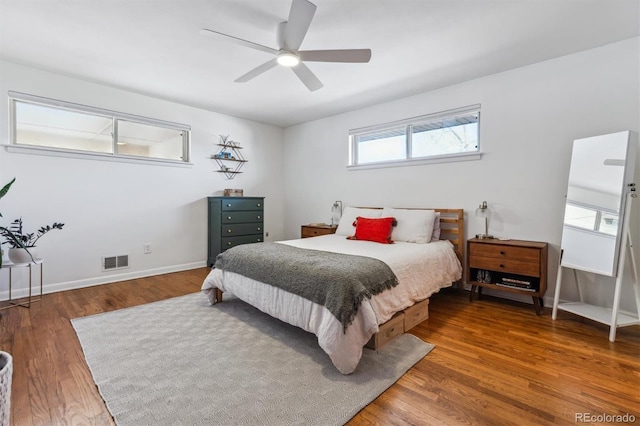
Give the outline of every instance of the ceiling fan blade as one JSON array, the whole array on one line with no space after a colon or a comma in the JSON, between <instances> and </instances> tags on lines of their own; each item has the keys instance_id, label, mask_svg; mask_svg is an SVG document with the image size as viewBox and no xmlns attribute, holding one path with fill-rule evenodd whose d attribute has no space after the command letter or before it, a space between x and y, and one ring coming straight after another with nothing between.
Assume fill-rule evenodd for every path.
<instances>
[{"instance_id":1,"label":"ceiling fan blade","mask_svg":"<svg viewBox=\"0 0 640 426\"><path fill-rule=\"evenodd\" d=\"M292 3L288 20L286 25L284 37L284 49L294 51L298 50L308 30L316 10L316 6L312 3L306 0L292 0Z\"/></svg>"},{"instance_id":2,"label":"ceiling fan blade","mask_svg":"<svg viewBox=\"0 0 640 426\"><path fill-rule=\"evenodd\" d=\"M310 91L314 91L319 89L324 86L311 70L302 63L299 64L291 68L298 77L303 83Z\"/></svg>"},{"instance_id":3,"label":"ceiling fan blade","mask_svg":"<svg viewBox=\"0 0 640 426\"><path fill-rule=\"evenodd\" d=\"M245 74L235 80L235 82L246 82L269 70L277 65L277 58L275 58L259 66Z\"/></svg>"},{"instance_id":4,"label":"ceiling fan blade","mask_svg":"<svg viewBox=\"0 0 640 426\"><path fill-rule=\"evenodd\" d=\"M268 53L274 54L274 55L279 53L278 50L242 39L226 34L211 30L207 29L201 29L200 33L203 35L234 43L247 47L262 51Z\"/></svg>"},{"instance_id":5,"label":"ceiling fan blade","mask_svg":"<svg viewBox=\"0 0 640 426\"><path fill-rule=\"evenodd\" d=\"M344 50L319 50L299 51L298 55L301 61L333 62L358 63L368 63L371 57L371 49L346 49Z\"/></svg>"}]
</instances>

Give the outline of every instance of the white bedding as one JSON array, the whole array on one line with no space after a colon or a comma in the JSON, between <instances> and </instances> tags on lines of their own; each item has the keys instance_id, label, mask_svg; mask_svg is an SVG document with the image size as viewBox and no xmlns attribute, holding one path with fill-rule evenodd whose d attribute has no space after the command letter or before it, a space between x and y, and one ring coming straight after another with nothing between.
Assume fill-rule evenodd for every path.
<instances>
[{"instance_id":1,"label":"white bedding","mask_svg":"<svg viewBox=\"0 0 640 426\"><path fill-rule=\"evenodd\" d=\"M398 286L377 295L370 300L363 301L353 322L343 334L342 324L323 306L286 291L234 273L213 269L204 281L202 289L212 304L216 303L214 288L231 292L239 298L272 316L315 334L321 347L329 356L336 368L343 374L350 374L355 370L362 354L363 347L374 333L378 332L378 325L387 321L395 313L429 297L436 292L461 278L462 268L450 242L445 240L423 244L398 242L389 245L365 241L349 240L340 235L328 235L318 237L285 241L280 242L296 247L372 257L385 262L398 277Z\"/></svg>"}]
</instances>

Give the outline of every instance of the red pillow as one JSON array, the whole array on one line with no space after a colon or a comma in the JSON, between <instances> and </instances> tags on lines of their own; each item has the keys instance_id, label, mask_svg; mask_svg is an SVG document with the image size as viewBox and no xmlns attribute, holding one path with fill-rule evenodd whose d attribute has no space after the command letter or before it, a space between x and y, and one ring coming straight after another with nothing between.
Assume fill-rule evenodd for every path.
<instances>
[{"instance_id":1,"label":"red pillow","mask_svg":"<svg viewBox=\"0 0 640 426\"><path fill-rule=\"evenodd\" d=\"M392 217L378 218L371 218L357 217L355 235L347 238L350 239L372 241L387 244L392 244L391 235L392 228L396 219Z\"/></svg>"}]
</instances>

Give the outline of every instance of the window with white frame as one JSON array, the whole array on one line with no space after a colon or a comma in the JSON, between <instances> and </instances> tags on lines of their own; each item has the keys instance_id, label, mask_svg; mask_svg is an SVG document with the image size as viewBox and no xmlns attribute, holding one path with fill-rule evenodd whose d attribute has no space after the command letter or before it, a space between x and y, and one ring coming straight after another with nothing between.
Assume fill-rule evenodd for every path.
<instances>
[{"instance_id":1,"label":"window with white frame","mask_svg":"<svg viewBox=\"0 0 640 426\"><path fill-rule=\"evenodd\" d=\"M82 105L9 91L11 135L11 142L13 146L61 152L79 153L100 156L180 163L188 163L190 152L190 126Z\"/></svg>"},{"instance_id":2,"label":"window with white frame","mask_svg":"<svg viewBox=\"0 0 640 426\"><path fill-rule=\"evenodd\" d=\"M618 223L619 216L616 212L607 210L593 206L567 201L564 222L566 225L588 231L590 231L615 236L617 235Z\"/></svg>"},{"instance_id":3,"label":"window with white frame","mask_svg":"<svg viewBox=\"0 0 640 426\"><path fill-rule=\"evenodd\" d=\"M384 124L351 130L349 134L350 152L349 166L375 166L411 164L417 161L453 161L471 156L478 156L479 150L480 104L466 107Z\"/></svg>"}]
</instances>

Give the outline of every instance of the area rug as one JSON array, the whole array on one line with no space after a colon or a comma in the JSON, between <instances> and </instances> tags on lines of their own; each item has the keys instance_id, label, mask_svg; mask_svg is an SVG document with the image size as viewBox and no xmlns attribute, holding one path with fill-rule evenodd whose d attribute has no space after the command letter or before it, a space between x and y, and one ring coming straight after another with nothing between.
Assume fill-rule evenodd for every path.
<instances>
[{"instance_id":1,"label":"area rug","mask_svg":"<svg viewBox=\"0 0 640 426\"><path fill-rule=\"evenodd\" d=\"M342 425L399 379L408 370L434 347L409 334L399 336L377 351L365 349L363 358L353 374L346 376L337 371L326 354L321 350L314 335L274 319L227 293L223 303L211 307L203 294L197 293L158 302L72 320L94 380L117 425Z\"/></svg>"}]
</instances>

